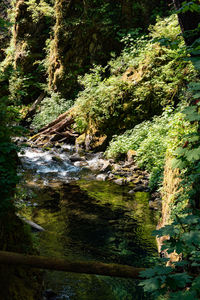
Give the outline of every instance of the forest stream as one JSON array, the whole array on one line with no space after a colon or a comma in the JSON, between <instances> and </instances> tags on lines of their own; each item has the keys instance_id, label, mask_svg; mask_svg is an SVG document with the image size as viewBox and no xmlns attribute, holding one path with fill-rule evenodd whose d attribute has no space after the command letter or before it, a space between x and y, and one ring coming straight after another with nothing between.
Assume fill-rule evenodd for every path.
<instances>
[{"instance_id":1,"label":"forest stream","mask_svg":"<svg viewBox=\"0 0 200 300\"><path fill-rule=\"evenodd\" d=\"M55 149L46 151L36 148L26 148L24 152L20 154L23 172L25 173L26 183L21 183L22 190L26 190L26 197L21 202L23 217L34 222L43 227L44 231L33 233L36 246L39 250L41 255L60 258L65 257L74 260L92 260L111 263L125 264L140 267L149 265L149 258L157 252L155 240L150 234L156 225L155 213L148 208L149 192L136 192L130 195L130 185L121 186L109 181L100 181L96 180L98 172L95 166L100 158L100 154L89 154L87 158L87 167L81 167L76 163L72 163L69 159L75 149L67 145L65 149ZM44 271L44 286L45 294L44 299L53 300L69 299L74 300L118 300L145 299L142 291L135 280L91 275L51 271Z\"/></svg>"}]
</instances>

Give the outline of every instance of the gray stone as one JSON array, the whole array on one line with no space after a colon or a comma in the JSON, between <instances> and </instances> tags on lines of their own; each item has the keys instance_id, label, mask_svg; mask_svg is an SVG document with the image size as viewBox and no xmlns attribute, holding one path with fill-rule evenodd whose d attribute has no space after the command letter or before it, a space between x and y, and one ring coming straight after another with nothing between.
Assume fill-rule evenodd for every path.
<instances>
[{"instance_id":1,"label":"gray stone","mask_svg":"<svg viewBox=\"0 0 200 300\"><path fill-rule=\"evenodd\" d=\"M107 174L98 174L96 178L98 181L104 181L108 178Z\"/></svg>"},{"instance_id":2,"label":"gray stone","mask_svg":"<svg viewBox=\"0 0 200 300\"><path fill-rule=\"evenodd\" d=\"M145 189L147 188L142 185L140 185L136 186L133 190L135 192L141 192L148 191Z\"/></svg>"},{"instance_id":3,"label":"gray stone","mask_svg":"<svg viewBox=\"0 0 200 300\"><path fill-rule=\"evenodd\" d=\"M120 178L113 181L113 182L119 185L124 185L126 182L124 178Z\"/></svg>"},{"instance_id":4,"label":"gray stone","mask_svg":"<svg viewBox=\"0 0 200 300\"><path fill-rule=\"evenodd\" d=\"M112 173L111 172L108 176L110 180L113 180L115 177L116 176Z\"/></svg>"},{"instance_id":5,"label":"gray stone","mask_svg":"<svg viewBox=\"0 0 200 300\"><path fill-rule=\"evenodd\" d=\"M87 166L87 162L83 161L76 161L75 163L74 161L74 166L79 167L83 167Z\"/></svg>"},{"instance_id":6,"label":"gray stone","mask_svg":"<svg viewBox=\"0 0 200 300\"><path fill-rule=\"evenodd\" d=\"M130 194L134 194L136 192L133 190L131 190L127 193Z\"/></svg>"},{"instance_id":7,"label":"gray stone","mask_svg":"<svg viewBox=\"0 0 200 300\"><path fill-rule=\"evenodd\" d=\"M101 169L101 172L107 172L111 170L111 166L109 161L105 161Z\"/></svg>"},{"instance_id":8,"label":"gray stone","mask_svg":"<svg viewBox=\"0 0 200 300\"><path fill-rule=\"evenodd\" d=\"M71 162L84 161L86 160L85 157L82 157L78 154L74 154L69 157L69 158Z\"/></svg>"}]
</instances>

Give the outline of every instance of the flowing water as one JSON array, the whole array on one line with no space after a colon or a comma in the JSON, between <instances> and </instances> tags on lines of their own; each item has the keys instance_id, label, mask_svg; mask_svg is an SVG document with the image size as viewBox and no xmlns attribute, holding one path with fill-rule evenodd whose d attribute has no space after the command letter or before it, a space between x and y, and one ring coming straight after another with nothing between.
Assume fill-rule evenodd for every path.
<instances>
[{"instance_id":1,"label":"flowing water","mask_svg":"<svg viewBox=\"0 0 200 300\"><path fill-rule=\"evenodd\" d=\"M26 181L23 186L27 189L28 194L25 200L24 216L42 226L46 230L35 235L35 242L40 251L41 255L78 260L91 260L112 263L126 264L139 267L146 266L150 257L156 254L155 241L150 232L155 228L155 216L148 206L149 194L142 192L138 192L133 195L127 192L131 189L126 186L119 186L111 182L103 182L95 180L96 172L89 169L74 166L69 159L72 149L66 146L65 151L44 151L37 149L28 149L20 154ZM145 299L141 289L137 286L137 282L134 280L101 276L50 271L45 271L44 276L44 284L50 299L90 300L122 300ZM87 164L91 167L98 163L99 155L97 154L90 157Z\"/></svg>"}]
</instances>

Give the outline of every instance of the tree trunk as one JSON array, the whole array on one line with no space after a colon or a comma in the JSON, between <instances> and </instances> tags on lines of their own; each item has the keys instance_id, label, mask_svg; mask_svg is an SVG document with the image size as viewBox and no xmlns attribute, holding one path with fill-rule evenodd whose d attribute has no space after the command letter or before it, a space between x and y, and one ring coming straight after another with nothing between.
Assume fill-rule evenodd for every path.
<instances>
[{"instance_id":1,"label":"tree trunk","mask_svg":"<svg viewBox=\"0 0 200 300\"><path fill-rule=\"evenodd\" d=\"M65 259L50 258L46 257L30 255L26 255L12 252L0 251L0 264L7 265L12 265L29 266L29 267L45 269L63 271L76 273L80 273L100 275L107 276L128 278L139 279L139 273L146 269L142 268L136 268L131 266L125 265L113 264L109 264L93 261L72 261Z\"/></svg>"},{"instance_id":2,"label":"tree trunk","mask_svg":"<svg viewBox=\"0 0 200 300\"><path fill-rule=\"evenodd\" d=\"M26 126L30 125L31 122L33 118L40 103L41 103L45 96L45 92L42 92L40 95L32 105L28 111L26 115L21 122L22 126Z\"/></svg>"},{"instance_id":3,"label":"tree trunk","mask_svg":"<svg viewBox=\"0 0 200 300\"><path fill-rule=\"evenodd\" d=\"M200 14L196 13L198 12L187 11L187 12L178 14L179 23L183 34L183 37L187 46L190 46L198 37L199 39L199 31L197 31L193 34L189 33L188 35L188 31L192 31L196 29L197 29L198 25L200 22ZM174 5L176 10L179 10L185 1L186 0L173 0Z\"/></svg>"}]
</instances>

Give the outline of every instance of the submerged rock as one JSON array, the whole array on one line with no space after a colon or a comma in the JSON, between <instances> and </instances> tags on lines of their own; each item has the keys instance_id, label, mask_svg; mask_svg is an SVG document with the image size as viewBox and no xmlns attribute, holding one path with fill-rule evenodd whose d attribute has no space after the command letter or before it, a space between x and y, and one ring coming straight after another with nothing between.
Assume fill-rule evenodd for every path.
<instances>
[{"instance_id":1,"label":"submerged rock","mask_svg":"<svg viewBox=\"0 0 200 300\"><path fill-rule=\"evenodd\" d=\"M46 290L44 293L44 300L56 300L58 295L53 291L51 290Z\"/></svg>"}]
</instances>

